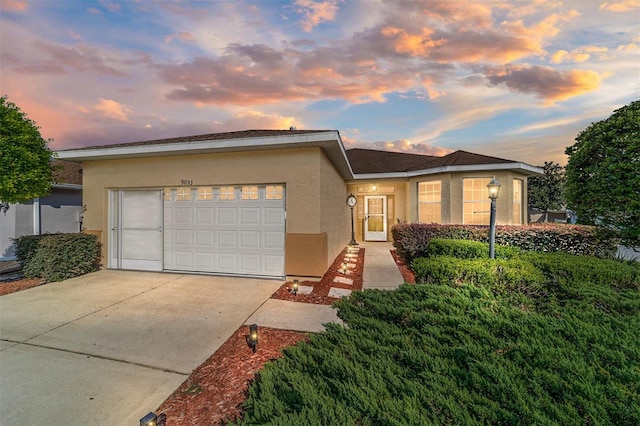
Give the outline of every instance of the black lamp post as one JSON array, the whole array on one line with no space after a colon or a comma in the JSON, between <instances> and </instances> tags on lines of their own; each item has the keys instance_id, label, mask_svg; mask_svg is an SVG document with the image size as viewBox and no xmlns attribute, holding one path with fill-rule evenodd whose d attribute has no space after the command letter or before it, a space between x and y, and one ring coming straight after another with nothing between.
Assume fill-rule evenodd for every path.
<instances>
[{"instance_id":1,"label":"black lamp post","mask_svg":"<svg viewBox=\"0 0 640 426\"><path fill-rule=\"evenodd\" d=\"M495 178L495 175L487 186L489 193L489 198L491 199L490 220L490 233L489 242L490 258L494 259L495 255L494 251L495 241L496 212L496 201L498 197L501 185Z\"/></svg>"},{"instance_id":2,"label":"black lamp post","mask_svg":"<svg viewBox=\"0 0 640 426\"><path fill-rule=\"evenodd\" d=\"M349 245L353 246L358 245L358 244L355 239L354 226L354 208L357 203L357 198L351 193L350 193L346 201L351 210L351 240L349 244Z\"/></svg>"}]
</instances>

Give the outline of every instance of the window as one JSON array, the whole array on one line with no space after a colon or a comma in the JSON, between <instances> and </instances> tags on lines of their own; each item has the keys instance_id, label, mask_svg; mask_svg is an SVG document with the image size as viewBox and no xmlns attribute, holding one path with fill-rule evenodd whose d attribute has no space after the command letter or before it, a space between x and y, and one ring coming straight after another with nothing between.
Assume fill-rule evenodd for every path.
<instances>
[{"instance_id":1,"label":"window","mask_svg":"<svg viewBox=\"0 0 640 426\"><path fill-rule=\"evenodd\" d=\"M182 187L177 189L176 200L177 201L191 201L191 188L184 188Z\"/></svg>"},{"instance_id":2,"label":"window","mask_svg":"<svg viewBox=\"0 0 640 426\"><path fill-rule=\"evenodd\" d=\"M220 200L225 200L230 201L235 200L235 188L230 186L226 186L228 187L221 187L220 190Z\"/></svg>"},{"instance_id":3,"label":"window","mask_svg":"<svg viewBox=\"0 0 640 426\"><path fill-rule=\"evenodd\" d=\"M463 224L488 225L490 220L490 202L487 185L491 180L491 178L465 178L463 181Z\"/></svg>"},{"instance_id":4,"label":"window","mask_svg":"<svg viewBox=\"0 0 640 426\"><path fill-rule=\"evenodd\" d=\"M242 188L242 194L241 196L242 200L255 200L259 199L258 187L256 186L245 186L243 187Z\"/></svg>"},{"instance_id":5,"label":"window","mask_svg":"<svg viewBox=\"0 0 640 426\"><path fill-rule=\"evenodd\" d=\"M523 196L522 198L523 185L523 181L520 179L513 179L513 224L522 224Z\"/></svg>"},{"instance_id":6,"label":"window","mask_svg":"<svg viewBox=\"0 0 640 426\"><path fill-rule=\"evenodd\" d=\"M171 195L172 189L170 188L164 188L163 192L164 194L164 201L171 201L172 199Z\"/></svg>"},{"instance_id":7,"label":"window","mask_svg":"<svg viewBox=\"0 0 640 426\"><path fill-rule=\"evenodd\" d=\"M418 183L419 218L419 222L426 223L441 223L441 181L430 181L428 182L422 182Z\"/></svg>"},{"instance_id":8,"label":"window","mask_svg":"<svg viewBox=\"0 0 640 426\"><path fill-rule=\"evenodd\" d=\"M284 193L284 187L280 185L275 185L277 186L267 186L266 189L266 199L269 200L279 200L283 199Z\"/></svg>"},{"instance_id":9,"label":"window","mask_svg":"<svg viewBox=\"0 0 640 426\"><path fill-rule=\"evenodd\" d=\"M207 187L199 187L198 190L198 200L201 201L213 200L213 192L211 188Z\"/></svg>"}]
</instances>

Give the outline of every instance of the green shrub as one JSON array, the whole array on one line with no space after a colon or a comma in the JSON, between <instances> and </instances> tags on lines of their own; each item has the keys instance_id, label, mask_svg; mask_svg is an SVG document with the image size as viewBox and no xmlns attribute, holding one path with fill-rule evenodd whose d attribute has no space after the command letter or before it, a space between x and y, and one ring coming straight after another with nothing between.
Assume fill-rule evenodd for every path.
<instances>
[{"instance_id":1,"label":"green shrub","mask_svg":"<svg viewBox=\"0 0 640 426\"><path fill-rule=\"evenodd\" d=\"M313 335L310 341L285 350L283 357L265 366L250 387L243 417L237 424L372 425L397 425L442 424L446 425L519 424L601 424L640 425L640 344L636 336L640 325L640 310L626 316L593 308L577 300L575 306L562 299L563 308L553 312L535 312L524 310L480 287L433 285L404 285L394 291L365 290L335 304L348 327L329 325L326 333ZM640 292L624 289L616 296L637 305L640 301Z\"/></svg>"},{"instance_id":2,"label":"green shrub","mask_svg":"<svg viewBox=\"0 0 640 426\"><path fill-rule=\"evenodd\" d=\"M44 235L27 235L19 237L12 240L15 244L15 252L17 260L23 268L30 263L36 252L39 244L42 238L46 235L55 235L53 234L46 234Z\"/></svg>"},{"instance_id":3,"label":"green shrub","mask_svg":"<svg viewBox=\"0 0 640 426\"><path fill-rule=\"evenodd\" d=\"M520 226L500 225L496 227L496 244L500 245L516 247L529 251L550 252L563 252L579 255L590 255L602 258L613 258L617 250L617 238L614 232L595 227L578 225L558 224L545 224L543 225L526 225ZM392 234L395 246L399 255L408 263L418 257L426 257L428 253L428 245L430 240L435 238L452 239L464 239L476 241L488 242L489 226L471 225L418 224L400 224L392 226Z\"/></svg>"},{"instance_id":4,"label":"green shrub","mask_svg":"<svg viewBox=\"0 0 640 426\"><path fill-rule=\"evenodd\" d=\"M23 267L23 272L26 277L35 277L42 278L48 281L60 281L94 271L99 268L100 252L100 245L95 235L81 234L50 234L41 237L35 253Z\"/></svg>"},{"instance_id":5,"label":"green shrub","mask_svg":"<svg viewBox=\"0 0 640 426\"><path fill-rule=\"evenodd\" d=\"M483 242L467 240L434 238L430 240L427 249L427 256L431 257L444 255L453 257L470 259L475 258L489 258L489 245ZM495 258L512 258L522 253L522 251L516 247L512 247L497 245L495 247Z\"/></svg>"},{"instance_id":6,"label":"green shrub","mask_svg":"<svg viewBox=\"0 0 640 426\"><path fill-rule=\"evenodd\" d=\"M590 256L578 256L562 253L528 253L522 257L535 266L543 272L548 280L560 285L567 285L576 286L584 283L605 284L618 289L627 288L640 290L640 263L632 261L602 259Z\"/></svg>"}]
</instances>

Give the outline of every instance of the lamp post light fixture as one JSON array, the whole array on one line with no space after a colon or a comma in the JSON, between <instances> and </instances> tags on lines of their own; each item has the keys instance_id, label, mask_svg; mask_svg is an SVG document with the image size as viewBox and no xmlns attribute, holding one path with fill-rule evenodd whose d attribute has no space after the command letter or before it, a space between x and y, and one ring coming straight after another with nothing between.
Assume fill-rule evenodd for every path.
<instances>
[{"instance_id":1,"label":"lamp post light fixture","mask_svg":"<svg viewBox=\"0 0 640 426\"><path fill-rule=\"evenodd\" d=\"M249 333L248 342L254 354L256 351L257 345L259 337L258 332L258 328L257 324L252 324L249 329Z\"/></svg>"},{"instance_id":2,"label":"lamp post light fixture","mask_svg":"<svg viewBox=\"0 0 640 426\"><path fill-rule=\"evenodd\" d=\"M351 213L351 240L349 244L350 246L354 246L358 245L358 244L355 239L354 226L354 207L356 206L357 202L357 197L351 193L350 193L346 201L347 205L350 207Z\"/></svg>"},{"instance_id":3,"label":"lamp post light fixture","mask_svg":"<svg viewBox=\"0 0 640 426\"><path fill-rule=\"evenodd\" d=\"M490 227L489 244L490 258L494 259L495 255L495 237L496 215L496 201L498 197L500 190L501 185L494 176L487 186L491 202L490 217Z\"/></svg>"}]
</instances>

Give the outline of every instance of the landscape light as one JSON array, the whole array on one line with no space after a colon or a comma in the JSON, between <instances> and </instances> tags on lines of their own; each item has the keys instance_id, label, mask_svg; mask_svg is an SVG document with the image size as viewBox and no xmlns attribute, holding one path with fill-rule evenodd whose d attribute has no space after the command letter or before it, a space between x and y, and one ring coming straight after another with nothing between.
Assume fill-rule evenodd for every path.
<instances>
[{"instance_id":1,"label":"landscape light","mask_svg":"<svg viewBox=\"0 0 640 426\"><path fill-rule=\"evenodd\" d=\"M158 420L157 416L154 412L150 412L142 418L140 420L140 426L157 426L157 420Z\"/></svg>"},{"instance_id":2,"label":"landscape light","mask_svg":"<svg viewBox=\"0 0 640 426\"><path fill-rule=\"evenodd\" d=\"M346 263L342 263L341 266L341 271L343 275L346 274L347 269L347 265Z\"/></svg>"},{"instance_id":3,"label":"landscape light","mask_svg":"<svg viewBox=\"0 0 640 426\"><path fill-rule=\"evenodd\" d=\"M495 244L496 210L496 201L498 197L501 185L494 176L487 186L489 193L489 197L491 201L490 218L490 229L489 244L490 258L494 259L495 255Z\"/></svg>"},{"instance_id":4,"label":"landscape light","mask_svg":"<svg viewBox=\"0 0 640 426\"><path fill-rule=\"evenodd\" d=\"M295 294L293 295L297 295L297 294L299 287L299 283L297 279L294 279L293 283L292 292Z\"/></svg>"},{"instance_id":5,"label":"landscape light","mask_svg":"<svg viewBox=\"0 0 640 426\"><path fill-rule=\"evenodd\" d=\"M257 344L259 339L258 328L257 324L251 324L249 330L249 336L248 340L254 354L256 352Z\"/></svg>"}]
</instances>

